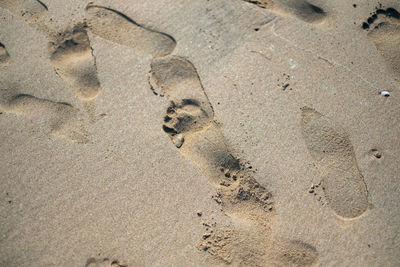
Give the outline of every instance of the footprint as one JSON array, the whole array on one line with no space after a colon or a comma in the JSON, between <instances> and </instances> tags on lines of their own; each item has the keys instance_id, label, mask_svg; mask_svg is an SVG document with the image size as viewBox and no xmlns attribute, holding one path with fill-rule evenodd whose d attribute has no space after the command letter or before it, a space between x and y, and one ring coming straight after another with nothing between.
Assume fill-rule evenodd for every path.
<instances>
[{"instance_id":1,"label":"footprint","mask_svg":"<svg viewBox=\"0 0 400 267\"><path fill-rule=\"evenodd\" d=\"M107 258L101 259L89 258L86 263L85 266L86 267L127 267L126 265L122 265L116 260L112 261Z\"/></svg>"},{"instance_id":2,"label":"footprint","mask_svg":"<svg viewBox=\"0 0 400 267\"><path fill-rule=\"evenodd\" d=\"M10 57L5 47L1 42L0 44L0 67L4 67L4 66L8 65L9 61L10 61Z\"/></svg>"},{"instance_id":3,"label":"footprint","mask_svg":"<svg viewBox=\"0 0 400 267\"><path fill-rule=\"evenodd\" d=\"M101 92L100 83L97 76L97 70L94 56L92 51L87 33L83 27L78 26L71 32L66 32L60 36L57 41L53 44L54 50L51 55L51 61L56 71L60 76L63 79L73 88L75 95L81 99L86 101L94 99Z\"/></svg>"},{"instance_id":4,"label":"footprint","mask_svg":"<svg viewBox=\"0 0 400 267\"><path fill-rule=\"evenodd\" d=\"M153 59L151 69L149 82L154 91L156 87L167 95L171 101L164 118L163 130L167 133L175 145L185 157L206 174L212 184L220 189L221 197L220 202L228 209L228 206L240 206L228 204L235 202L245 203L247 200L256 202L265 201L265 207L271 205L269 200L270 194L251 177L252 172L247 170L230 149L218 125L214 120L214 111L205 93L199 77L195 68L188 60L177 56L170 56Z\"/></svg>"},{"instance_id":5,"label":"footprint","mask_svg":"<svg viewBox=\"0 0 400 267\"><path fill-rule=\"evenodd\" d=\"M308 107L303 107L301 125L304 139L317 168L320 172L322 177L322 187L329 206L331 207L336 214L344 218L355 218L361 216L368 208L367 189L362 175L359 170L352 145L348 136L344 130L339 126L313 109Z\"/></svg>"},{"instance_id":6,"label":"footprint","mask_svg":"<svg viewBox=\"0 0 400 267\"><path fill-rule=\"evenodd\" d=\"M251 0L243 0L245 1L266 9L277 14L284 16L288 16L297 18L308 23L317 24L323 23L326 20L327 14L323 9L304 0L261 0L257 1Z\"/></svg>"},{"instance_id":7,"label":"footprint","mask_svg":"<svg viewBox=\"0 0 400 267\"><path fill-rule=\"evenodd\" d=\"M152 60L149 80L150 86L155 94L166 95L171 101L166 113L163 128L182 155L206 174L209 180L216 188L217 194L214 199L221 207L224 212L238 225L247 225L247 227L238 227L234 229L214 229L204 235L199 248L206 251L217 259L228 264L251 266L266 266L270 262L278 262L282 266L292 265L296 266L299 259L297 251L302 251L305 258L313 258L313 264L317 259L315 249L309 251L301 247L291 244L287 246L280 241L272 239L271 230L273 215L273 204L272 195L254 179L252 170L245 167L245 163L237 158L229 147L218 125L214 120L214 111L206 95L195 67L186 59L176 56L169 56ZM280 254L282 258L278 259L270 252L276 250L276 253L283 251L285 247L285 252Z\"/></svg>"},{"instance_id":8,"label":"footprint","mask_svg":"<svg viewBox=\"0 0 400 267\"><path fill-rule=\"evenodd\" d=\"M79 129L79 122L78 110L66 103L61 103L39 98L30 95L22 94L14 96L0 105L0 111L28 117L35 116L47 116L49 127L52 134L57 137L63 137L68 138L79 143L87 143L88 139L85 132Z\"/></svg>"},{"instance_id":9,"label":"footprint","mask_svg":"<svg viewBox=\"0 0 400 267\"><path fill-rule=\"evenodd\" d=\"M363 29L368 30L368 36L384 59L386 63L392 72L393 77L396 81L400 82L400 13L396 9L392 8L385 9L378 9L367 21L363 23Z\"/></svg>"},{"instance_id":10,"label":"footprint","mask_svg":"<svg viewBox=\"0 0 400 267\"><path fill-rule=\"evenodd\" d=\"M218 185L221 180L220 167L229 171L238 171L240 168L239 160L235 158L229 148L227 147L225 139L214 120L214 111L204 91L200 80L196 70L190 62L183 58L174 56L160 58L154 59L151 64L150 83L153 89L158 88L169 97L171 103L167 110L167 113L164 119L163 129L169 136L175 145L179 148L183 155L199 168L208 174L211 183Z\"/></svg>"},{"instance_id":11,"label":"footprint","mask_svg":"<svg viewBox=\"0 0 400 267\"><path fill-rule=\"evenodd\" d=\"M87 14L88 16L86 22L91 33L105 39L120 45L126 46L155 57L160 57L172 53L176 45L175 41L171 36L146 27L137 23L125 15L118 11L106 7L89 4L86 8Z\"/></svg>"},{"instance_id":12,"label":"footprint","mask_svg":"<svg viewBox=\"0 0 400 267\"><path fill-rule=\"evenodd\" d=\"M0 0L0 8L6 9L13 15L22 17L24 20L30 24L35 24L39 23L39 24L43 22L45 15L48 9L46 5L42 2L38 0Z\"/></svg>"}]
</instances>

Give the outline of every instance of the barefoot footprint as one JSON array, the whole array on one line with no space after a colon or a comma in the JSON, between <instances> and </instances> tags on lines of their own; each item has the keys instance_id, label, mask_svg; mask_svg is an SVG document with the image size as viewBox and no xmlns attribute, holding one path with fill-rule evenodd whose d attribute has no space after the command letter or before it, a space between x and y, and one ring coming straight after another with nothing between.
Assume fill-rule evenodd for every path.
<instances>
[{"instance_id":1,"label":"barefoot footprint","mask_svg":"<svg viewBox=\"0 0 400 267\"><path fill-rule=\"evenodd\" d=\"M220 204L224 212L234 221L240 223L244 221L253 225L254 229L215 229L205 235L199 249L207 251L216 258L226 263L242 264L256 266L265 266L266 262L278 262L282 264L296 265L300 262L299 257L292 255L304 255L312 265L319 260L315 249L310 249L290 243L285 243L271 238L271 228L273 216L273 202L271 194L254 179L252 171L244 167L243 163L236 157L228 146L226 140L214 119L214 111L205 93L199 77L195 68L188 60L177 56L168 56L166 57L153 59L149 79L152 90L157 94L156 89L168 96L171 102L164 120L163 128L175 145L186 158L205 173L209 180L217 189L216 201Z\"/></svg>"},{"instance_id":2,"label":"barefoot footprint","mask_svg":"<svg viewBox=\"0 0 400 267\"><path fill-rule=\"evenodd\" d=\"M261 0L257 1L251 0L243 0L245 1L266 9L277 14L284 16L288 16L297 18L308 23L316 24L323 23L326 19L326 12L321 8L312 4L307 1L303 0Z\"/></svg>"},{"instance_id":3,"label":"barefoot footprint","mask_svg":"<svg viewBox=\"0 0 400 267\"><path fill-rule=\"evenodd\" d=\"M61 103L39 98L30 95L20 94L10 98L8 101L0 105L0 110L9 113L28 117L40 115L46 115L49 119L48 123L52 134L58 137L66 137L80 143L86 143L88 140L84 131L79 131L79 127L78 110L74 108L70 105L65 103Z\"/></svg>"},{"instance_id":4,"label":"barefoot footprint","mask_svg":"<svg viewBox=\"0 0 400 267\"><path fill-rule=\"evenodd\" d=\"M213 119L214 113L210 103L204 91L196 70L190 62L180 57L172 56L152 60L150 82L154 88L160 88L169 98L171 102L164 120L163 130L168 133L173 142L188 159L199 168L204 171L209 173L210 181L214 184L219 184L221 179L219 168L223 168L230 172L238 171L240 167L239 161L232 154L227 146L224 138Z\"/></svg>"},{"instance_id":5,"label":"barefoot footprint","mask_svg":"<svg viewBox=\"0 0 400 267\"><path fill-rule=\"evenodd\" d=\"M398 82L400 82L400 13L396 9L392 8L388 8L386 9L378 9L367 21L363 23L363 27L365 30L369 30L368 35L369 38L373 43L383 58L390 69L393 75L394 79Z\"/></svg>"},{"instance_id":6,"label":"barefoot footprint","mask_svg":"<svg viewBox=\"0 0 400 267\"><path fill-rule=\"evenodd\" d=\"M0 67L4 67L4 66L8 65L10 57L5 47L1 42L0 44Z\"/></svg>"},{"instance_id":7,"label":"barefoot footprint","mask_svg":"<svg viewBox=\"0 0 400 267\"><path fill-rule=\"evenodd\" d=\"M353 147L347 134L343 129L324 116L313 109L308 107L303 107L301 124L303 137L315 163L322 176L322 185L328 204L336 214L344 218L355 218L361 216L368 208L367 189L362 175L358 167Z\"/></svg>"},{"instance_id":8,"label":"barefoot footprint","mask_svg":"<svg viewBox=\"0 0 400 267\"><path fill-rule=\"evenodd\" d=\"M88 30L95 35L120 45L126 46L146 54L156 57L164 56L172 53L176 45L175 41L171 36L148 28L135 22L127 16L118 11L106 7L90 4L86 8L87 14L87 18L86 22L88 26Z\"/></svg>"},{"instance_id":9,"label":"barefoot footprint","mask_svg":"<svg viewBox=\"0 0 400 267\"><path fill-rule=\"evenodd\" d=\"M51 61L56 71L60 76L63 79L72 87L76 96L83 100L92 100L98 95L101 90L99 81L97 75L97 69L87 33L82 27L76 26L73 31L64 33L54 45L55 49L51 56Z\"/></svg>"}]
</instances>

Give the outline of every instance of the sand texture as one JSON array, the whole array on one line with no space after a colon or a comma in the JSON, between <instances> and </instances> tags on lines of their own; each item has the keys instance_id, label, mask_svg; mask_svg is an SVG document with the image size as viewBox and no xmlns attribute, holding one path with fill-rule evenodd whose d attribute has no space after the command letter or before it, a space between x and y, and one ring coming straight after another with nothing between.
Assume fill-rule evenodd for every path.
<instances>
[{"instance_id":1,"label":"sand texture","mask_svg":"<svg viewBox=\"0 0 400 267\"><path fill-rule=\"evenodd\" d=\"M125 1L0 0L0 229L0 266L75 266L94 267L173 266L400 266L400 3L396 0L375 1L319 0L188 0Z\"/></svg>"}]
</instances>

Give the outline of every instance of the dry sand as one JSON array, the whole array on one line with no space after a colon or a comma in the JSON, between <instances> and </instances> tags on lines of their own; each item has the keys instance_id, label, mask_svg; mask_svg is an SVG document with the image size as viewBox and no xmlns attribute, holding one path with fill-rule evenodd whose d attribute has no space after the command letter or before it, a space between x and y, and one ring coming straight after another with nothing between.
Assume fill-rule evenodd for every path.
<instances>
[{"instance_id":1,"label":"dry sand","mask_svg":"<svg viewBox=\"0 0 400 267\"><path fill-rule=\"evenodd\" d=\"M0 0L0 177L1 181L0 200L0 266L367 266L400 266L400 99L400 3L396 0L375 1L319 0L190 0L124 1Z\"/></svg>"}]
</instances>

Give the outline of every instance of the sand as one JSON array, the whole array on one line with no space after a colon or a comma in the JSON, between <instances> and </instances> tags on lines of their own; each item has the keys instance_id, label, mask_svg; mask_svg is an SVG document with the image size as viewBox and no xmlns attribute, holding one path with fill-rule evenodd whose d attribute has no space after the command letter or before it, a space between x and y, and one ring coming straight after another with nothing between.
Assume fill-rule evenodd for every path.
<instances>
[{"instance_id":1,"label":"sand","mask_svg":"<svg viewBox=\"0 0 400 267\"><path fill-rule=\"evenodd\" d=\"M0 180L0 211L1 219L0 266L370 266L400 266L400 130L400 4L395 0L380 1L268 0L116 1L0 0Z\"/></svg>"}]
</instances>

